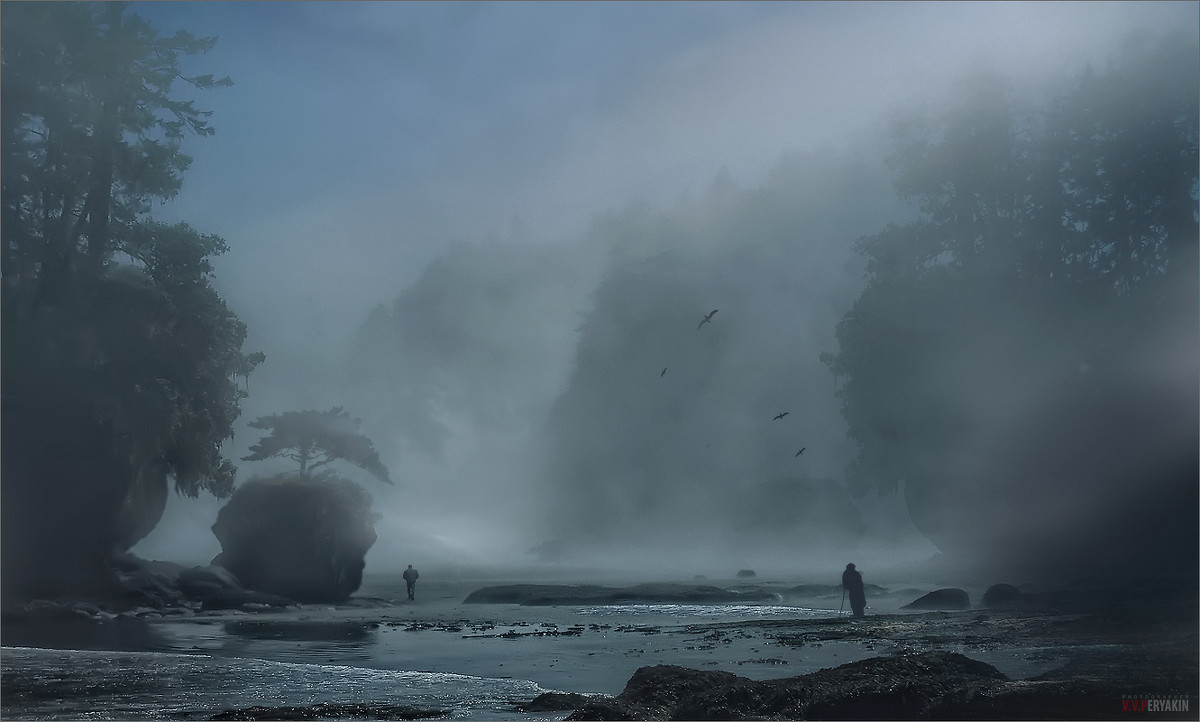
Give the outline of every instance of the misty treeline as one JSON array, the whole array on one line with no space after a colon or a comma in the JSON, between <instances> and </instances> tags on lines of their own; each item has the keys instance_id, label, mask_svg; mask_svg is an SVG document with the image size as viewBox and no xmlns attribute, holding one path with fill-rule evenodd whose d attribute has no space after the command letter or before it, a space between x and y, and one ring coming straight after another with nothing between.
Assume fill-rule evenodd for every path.
<instances>
[{"instance_id":1,"label":"misty treeline","mask_svg":"<svg viewBox=\"0 0 1200 722\"><path fill-rule=\"evenodd\" d=\"M969 76L943 110L898 118L888 139L889 175L874 145L786 157L759 187L744 190L720 175L707 191L665 210L642 206L601 216L576 244L493 243L454 249L369 317L330 386L368 421L384 463L408 480L413 503L443 521L443 536L487 522L498 549L517 542L552 557L617 549L669 563L711 553L723 564L754 563L772 553L794 568L841 564L867 530L853 493L902 489L914 523L944 551L996 563L1178 562L1196 569L1197 373L1197 79L1195 38L1135 39L1107 64L1065 81L1049 102L1007 87L1002 76ZM7 595L51 595L105 583L105 557L140 540L160 520L171 484L185 496L230 494L237 469L222 453L246 393L239 384L264 358L243 350L246 329L213 288L210 259L227 249L220 237L153 220L152 204L177 195L191 158L180 151L185 137L212 134L208 113L176 95L228 85L229 79L181 74L182 59L205 52L214 42L181 32L164 38L120 4L4 3L0 12L0 195L3 591Z\"/></svg>"},{"instance_id":2,"label":"misty treeline","mask_svg":"<svg viewBox=\"0 0 1200 722\"><path fill-rule=\"evenodd\" d=\"M846 480L856 491L904 489L915 522L941 549L992 562L1057 566L1141 565L1196 570L1198 309L1197 114L1200 106L1195 37L1178 36L1157 41L1135 37L1104 67L1090 68L1047 104L1023 104L996 76L967 77L950 107L937 114L900 118L894 125L890 165L899 195L915 204L920 216L861 238L856 247L867 260L868 285L838 326L839 353L825 357L839 378L843 413L859 451Z\"/></svg>"},{"instance_id":3,"label":"misty treeline","mask_svg":"<svg viewBox=\"0 0 1200 722\"><path fill-rule=\"evenodd\" d=\"M1134 37L1108 61L1039 89L1015 87L996 71L970 74L943 100L889 118L884 132L848 149L802 152L783 159L759 188L743 189L721 174L706 192L665 209L641 206L600 216L577 245L532 248L498 242L454 249L364 323L348 375L373 428L390 428L411 478L434 479L446 498L498 517L496 539L522 539L545 559L634 559L650 550L657 564L708 556L716 563L839 568L868 530L856 508L868 508L874 495L900 493L914 522L947 556L996 568L1083 575L1083 566L1144 565L1149 570L1195 566L1197 277L1196 39ZM721 311L699 330L696 323L715 307Z\"/></svg>"},{"instance_id":4,"label":"misty treeline","mask_svg":"<svg viewBox=\"0 0 1200 722\"><path fill-rule=\"evenodd\" d=\"M235 379L249 373L264 357L241 351L246 329L213 288L210 258L226 250L225 240L184 225L165 225L152 219L152 204L177 195L191 159L180 151L185 136L210 136L209 113L178 97L178 88L199 91L230 84L230 79L181 74L181 59L206 52L214 43L181 31L165 38L119 3L5 3L2 12L2 188L3 438L3 582L6 595L51 594L105 584L104 559L113 549L127 549L159 522L172 479L176 491L193 498L203 491L226 497L233 489L237 467L221 453L221 444L231 434L243 395Z\"/></svg>"}]
</instances>

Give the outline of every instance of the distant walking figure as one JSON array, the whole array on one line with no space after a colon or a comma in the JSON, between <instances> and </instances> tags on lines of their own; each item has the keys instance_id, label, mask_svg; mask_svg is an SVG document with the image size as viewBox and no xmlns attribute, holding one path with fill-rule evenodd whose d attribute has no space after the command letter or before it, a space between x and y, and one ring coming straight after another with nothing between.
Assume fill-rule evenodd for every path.
<instances>
[{"instance_id":1,"label":"distant walking figure","mask_svg":"<svg viewBox=\"0 0 1200 722\"><path fill-rule=\"evenodd\" d=\"M849 596L852 610L855 617L863 617L866 604L864 586L861 574L856 569L854 563L849 563L842 575L842 586Z\"/></svg>"},{"instance_id":2,"label":"distant walking figure","mask_svg":"<svg viewBox=\"0 0 1200 722\"><path fill-rule=\"evenodd\" d=\"M714 309L714 310L706 315L699 324L697 328L702 327L705 323L709 323L714 315L718 312L718 309Z\"/></svg>"},{"instance_id":3,"label":"distant walking figure","mask_svg":"<svg viewBox=\"0 0 1200 722\"><path fill-rule=\"evenodd\" d=\"M406 583L408 599L410 600L414 599L415 584L419 574L412 566L411 563L403 573L402 576Z\"/></svg>"}]
</instances>

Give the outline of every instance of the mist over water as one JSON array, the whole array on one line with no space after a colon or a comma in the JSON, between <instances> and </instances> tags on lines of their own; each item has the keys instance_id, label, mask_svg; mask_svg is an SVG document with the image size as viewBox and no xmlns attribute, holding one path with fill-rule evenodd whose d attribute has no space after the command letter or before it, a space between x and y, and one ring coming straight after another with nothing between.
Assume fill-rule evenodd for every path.
<instances>
[{"instance_id":1,"label":"mist over water","mask_svg":"<svg viewBox=\"0 0 1200 722\"><path fill-rule=\"evenodd\" d=\"M1030 103L1088 62L1102 62L1126 33L1132 6L1118 4L1095 21L1090 41L1067 8L1006 8L1018 49L958 5L940 21L929 8L831 7L744 10L716 4L738 19L727 36L708 13L677 47L638 46L643 67L599 71L580 87L572 74L511 82L512 104L528 98L576 113L537 139L531 110L507 116L508 103L473 109L498 127L468 129L466 100L430 93L458 122L438 142L462 147L419 162L408 156L398 181L366 162L374 186L355 200L341 188L281 222L264 217L217 228L235 249L217 264L217 284L250 328L247 350L265 350L268 359L249 379L242 421L281 411L344 406L373 441L397 486L387 487L346 468L374 497L378 540L367 556L367 573L422 568L606 569L650 576L728 575L743 567L776 574L831 574L852 560L867 570L929 559L940 547L915 529L905 499L923 493L914 483L886 495L851 495L845 471L857 455L836 394L842 383L821 356L838 353L837 327L866 285L866 260L852 248L857 239L914 218L918 210L896 197L882 129L894 108L943 103L969 67L996 67ZM1095 359L1076 359L1070 338L1031 336L984 313L975 339L937 370L941 392L974 429L973 441L938 462L961 469L963 500L1019 494L1058 453L1048 446L1030 455L1018 480L994 463L1073 419L1071 402L1058 403L1066 374L1087 375ZM1016 518L982 520L955 513L951 497L940 524L1041 528L1091 504L1119 509L1121 495L1138 498L1124 483L1193 442L1197 351L1188 310L1106 362L1124 365L1163 446L1142 448L1122 469L1072 467L1071 479L1102 478L1103 495L1064 482L1061 501ZM172 498L162 523L134 552L153 558L205 563L220 550L208 529L221 502ZM1167 4L1134 16L1160 30L1194 14L1195 6ZM925 50L901 56L867 46L888 34L886 21ZM1023 349L1044 351L1060 343L1062 366L1025 365ZM986 358L1005 383L981 385L968 356ZM361 13L400 22L383 6L355 8L339 32L355 27ZM246 428L227 444L236 460L258 437ZM479 28L480 16L455 5L457 27ZM284 468L242 462L240 480ZM238 135L236 114L227 110L216 121ZM199 146L199 189L212 186ZM569 9L554 5L543 18L551 26ZM834 56L834 38L856 39ZM485 5L482 16L516 11ZM269 265L285 283L264 280ZM180 215L195 216L181 196Z\"/></svg>"},{"instance_id":2,"label":"mist over water","mask_svg":"<svg viewBox=\"0 0 1200 722\"><path fill-rule=\"evenodd\" d=\"M851 500L840 477L854 453L834 395L837 382L819 356L836 349L834 327L862 286L863 266L850 247L856 237L907 211L897 202L864 209L862 195L885 197L889 181L882 163L864 156L828 149L784 158L760 188L744 189L721 173L703 193L662 209L644 205L598 217L579 241L543 246L519 237L456 246L428 266L420 278L366 314L342 359L331 359L325 387L303 384L313 405L341 403L360 417L398 484L394 490L364 481L377 501L379 541L368 556L368 569L400 569L412 560L447 566L564 566L654 575L730 574L741 567L786 572L839 569L860 543L894 559L922 558L934 548L910 526L900 498Z\"/></svg>"}]
</instances>

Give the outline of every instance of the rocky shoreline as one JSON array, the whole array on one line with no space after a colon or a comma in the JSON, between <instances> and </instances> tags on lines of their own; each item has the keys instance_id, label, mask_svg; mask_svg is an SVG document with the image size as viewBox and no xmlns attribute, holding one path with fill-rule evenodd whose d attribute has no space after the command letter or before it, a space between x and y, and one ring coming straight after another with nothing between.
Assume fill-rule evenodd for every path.
<instances>
[{"instance_id":1,"label":"rocky shoreline","mask_svg":"<svg viewBox=\"0 0 1200 722\"><path fill-rule=\"evenodd\" d=\"M640 668L618 697L590 700L567 716L568 720L905 719L1113 719L1121 712L1121 698L1113 693L1113 684L1129 685L1129 679L1077 674L1068 676L1052 673L1027 680L1011 680L991 666L955 652L933 651L864 660L800 676L777 680L754 681L725 672L662 666ZM1175 695L1167 683L1148 676L1142 682L1140 695ZM1161 718L1194 719L1194 715L1170 713Z\"/></svg>"},{"instance_id":2,"label":"rocky shoreline","mask_svg":"<svg viewBox=\"0 0 1200 722\"><path fill-rule=\"evenodd\" d=\"M1190 606L1185 603L1147 614L1142 623L1130 625L1121 615L1087 613L1069 614L1055 611L954 614L885 615L859 620L779 620L705 626L709 633L733 633L756 627L780 643L799 646L852 640L880 650L880 656L794 677L775 680L753 680L725 672L662 665L640 668L619 696L588 699L566 718L572 720L724 719L1115 719L1140 700L1153 699L1164 701L1159 712L1144 711L1138 716L1155 719L1196 719L1198 679L1196 619L1180 615ZM1042 645L1068 652L1067 662L1029 679L1013 679L965 654L935 648L948 645L980 650L1002 643Z\"/></svg>"},{"instance_id":3,"label":"rocky shoreline","mask_svg":"<svg viewBox=\"0 0 1200 722\"><path fill-rule=\"evenodd\" d=\"M228 635L258 624L269 638L285 629L314 639L336 625L339 636L358 629L362 636L441 631L462 643L497 636L497 646L532 637L527 653L564 658L559 667L571 665L558 638L576 636L594 652L640 659L643 637L667 652L614 678L604 694L551 693L514 705L514 711L569 719L1109 719L1126 716L1125 706L1157 702L1136 716L1153 719L1194 719L1199 708L1200 606L1193 582L1088 587L1024 593L1002 605L945 611L912 611L907 589L892 593L894 614L765 617L654 627L597 622L559 628L553 623L483 621L496 613L521 619L564 620L571 606L626 604L715 604L778 597L781 588L767 585L645 584L626 586L516 584L476 588L437 609L395 608L366 596L332 609L254 602L209 577L214 569L177 570L151 567L163 585L131 602L160 604L122 609L90 602L36 602L4 609L6 645L59 629L77 649L91 635L108 634L85 645L108 649L152 649L155 643L133 633L163 625L222 624ZM436 719L451 714L446 710L362 701L358 703L226 709L213 719ZM778 656L807 659L806 673L776 679L755 670L788 663ZM833 587L805 585L782 588L786 595L826 596ZM1003 661L1013 650L1044 663L1007 666ZM501 657L504 673L524 675L511 658ZM552 682L545 689L593 689ZM590 651L576 651L578 661L595 659ZM475 647L476 652L504 655L493 647ZM494 676L485 665L468 673ZM722 668L700 668L724 659ZM429 641L441 649L454 643ZM761 649L761 657L742 656Z\"/></svg>"},{"instance_id":4,"label":"rocky shoreline","mask_svg":"<svg viewBox=\"0 0 1200 722\"><path fill-rule=\"evenodd\" d=\"M647 583L621 587L608 587L596 585L561 585L523 584L486 587L473 592L463 602L467 604L516 604L524 606L598 605L625 604L724 604L773 601L779 599L776 593L758 589L736 591L709 585L669 583Z\"/></svg>"}]
</instances>

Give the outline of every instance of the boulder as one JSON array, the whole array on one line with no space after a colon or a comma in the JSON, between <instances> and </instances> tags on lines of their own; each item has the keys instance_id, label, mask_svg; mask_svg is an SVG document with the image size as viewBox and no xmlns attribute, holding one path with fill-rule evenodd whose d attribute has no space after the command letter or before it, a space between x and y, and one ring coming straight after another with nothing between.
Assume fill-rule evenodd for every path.
<instances>
[{"instance_id":1,"label":"boulder","mask_svg":"<svg viewBox=\"0 0 1200 722\"><path fill-rule=\"evenodd\" d=\"M993 585L986 590L982 598L983 606L989 609L997 610L1010 609L1020 605L1022 592L1016 587L1010 584L1000 583Z\"/></svg>"},{"instance_id":2,"label":"boulder","mask_svg":"<svg viewBox=\"0 0 1200 722\"><path fill-rule=\"evenodd\" d=\"M968 593L964 590L956 588L942 588L927 594L900 608L907 610L955 610L968 609L971 607Z\"/></svg>"},{"instance_id":3,"label":"boulder","mask_svg":"<svg viewBox=\"0 0 1200 722\"><path fill-rule=\"evenodd\" d=\"M239 589L243 586L230 571L219 565L211 565L207 566L197 566L181 571L178 576L178 585L181 591L191 597L210 590L218 590Z\"/></svg>"},{"instance_id":4,"label":"boulder","mask_svg":"<svg viewBox=\"0 0 1200 722\"><path fill-rule=\"evenodd\" d=\"M368 494L355 483L335 476L312 478L288 475L266 479L253 479L239 487L227 504L220 511L212 528L223 549L212 563L230 571L245 588L303 602L332 603L345 601L361 584L366 553L376 540Z\"/></svg>"},{"instance_id":5,"label":"boulder","mask_svg":"<svg viewBox=\"0 0 1200 722\"><path fill-rule=\"evenodd\" d=\"M259 605L255 608L285 607L295 604L292 600L278 595L246 589L230 571L221 566L213 564L206 566L197 566L180 572L178 578L178 588L188 599L200 602L202 611L230 609L249 609L248 605Z\"/></svg>"},{"instance_id":6,"label":"boulder","mask_svg":"<svg viewBox=\"0 0 1200 722\"><path fill-rule=\"evenodd\" d=\"M149 606L154 608L179 607L184 604L186 593L180 587L180 579L185 569L180 565L168 562L150 561L141 560L128 553L119 555L121 562L116 572L122 586L127 590L129 599L135 604Z\"/></svg>"},{"instance_id":7,"label":"boulder","mask_svg":"<svg viewBox=\"0 0 1200 722\"><path fill-rule=\"evenodd\" d=\"M526 712L550 712L574 710L584 706L593 700L594 696L578 693L545 692L529 702L517 706L520 710Z\"/></svg>"},{"instance_id":8,"label":"boulder","mask_svg":"<svg viewBox=\"0 0 1200 722\"><path fill-rule=\"evenodd\" d=\"M723 671L690 669L667 665L638 668L618 697L595 697L568 716L568 720L688 719L898 719L951 718L940 713L960 700L978 696L987 698L1004 688L1007 678L993 667L953 652L935 651L890 658L873 658L786 679L752 680ZM985 716L994 710L984 707Z\"/></svg>"}]
</instances>

